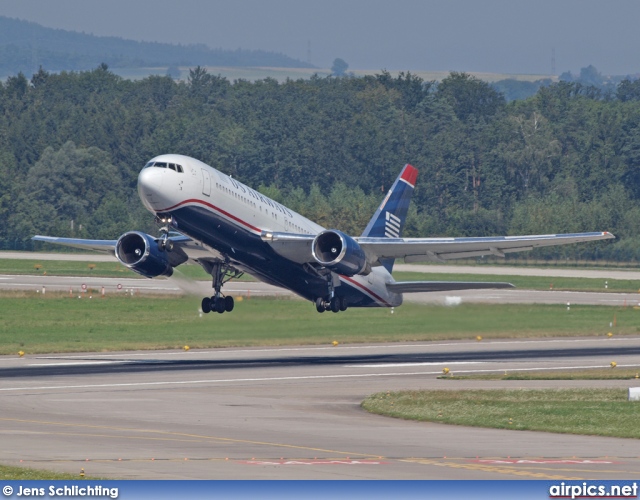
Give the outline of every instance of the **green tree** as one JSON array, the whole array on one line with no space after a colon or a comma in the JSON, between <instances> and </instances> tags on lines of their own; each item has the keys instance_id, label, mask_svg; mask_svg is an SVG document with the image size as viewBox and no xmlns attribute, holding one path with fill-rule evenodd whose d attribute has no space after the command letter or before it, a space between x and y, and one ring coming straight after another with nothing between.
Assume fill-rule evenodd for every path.
<instances>
[{"instance_id":1,"label":"green tree","mask_svg":"<svg viewBox=\"0 0 640 500\"><path fill-rule=\"evenodd\" d=\"M438 86L436 93L438 97L447 101L452 107L457 117L463 121L471 117L481 118L493 116L504 107L505 101L503 96L495 90L487 83L475 77L465 73L452 72L449 76L442 80Z\"/></svg>"},{"instance_id":2,"label":"green tree","mask_svg":"<svg viewBox=\"0 0 640 500\"><path fill-rule=\"evenodd\" d=\"M331 71L334 76L344 76L349 66L344 60L340 58L336 58L333 62L332 66Z\"/></svg>"}]
</instances>

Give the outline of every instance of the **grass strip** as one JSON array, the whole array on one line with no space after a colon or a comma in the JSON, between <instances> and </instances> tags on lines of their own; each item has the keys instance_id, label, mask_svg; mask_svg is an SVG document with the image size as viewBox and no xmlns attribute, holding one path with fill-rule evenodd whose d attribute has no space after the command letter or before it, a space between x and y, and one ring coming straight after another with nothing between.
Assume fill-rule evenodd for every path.
<instances>
[{"instance_id":1,"label":"grass strip","mask_svg":"<svg viewBox=\"0 0 640 500\"><path fill-rule=\"evenodd\" d=\"M0 480L79 480L86 479L76 475L65 473L61 473L45 470L34 469L26 467L17 467L0 465Z\"/></svg>"},{"instance_id":2,"label":"grass strip","mask_svg":"<svg viewBox=\"0 0 640 500\"><path fill-rule=\"evenodd\" d=\"M520 389L516 390L447 390L384 392L371 395L363 401L362 407L369 412L403 419L459 425L503 429L526 430L640 439L640 428L637 424L640 413L640 402L628 402L626 389Z\"/></svg>"},{"instance_id":3,"label":"grass strip","mask_svg":"<svg viewBox=\"0 0 640 500\"><path fill-rule=\"evenodd\" d=\"M454 307L432 305L406 304L396 310L385 308L353 308L341 314L328 313L318 314L311 303L300 300L266 298L236 299L236 307L231 314L203 314L199 311L200 301L197 297L107 294L106 298L80 299L61 293L48 293L44 296L31 292L11 292L0 295L0 354L63 352L74 352L180 348L185 345L195 348L316 344L378 342L423 341L485 338L516 338L578 336L628 335L640 333L640 311L631 307L573 306L569 312L564 305L496 304L464 304Z\"/></svg>"}]
</instances>

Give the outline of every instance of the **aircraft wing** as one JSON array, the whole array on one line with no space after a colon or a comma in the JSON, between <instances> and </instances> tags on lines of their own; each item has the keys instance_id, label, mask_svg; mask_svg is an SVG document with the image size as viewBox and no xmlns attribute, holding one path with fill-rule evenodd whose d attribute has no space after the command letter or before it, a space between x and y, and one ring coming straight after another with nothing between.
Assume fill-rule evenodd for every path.
<instances>
[{"instance_id":1,"label":"aircraft wing","mask_svg":"<svg viewBox=\"0 0 640 500\"><path fill-rule=\"evenodd\" d=\"M31 240L61 245L87 250L109 253L115 257L115 248L118 240L103 240L72 238L55 237L36 235ZM208 253L202 251L202 247L194 242L191 238L182 235L172 234L170 238L174 246L173 251L168 253L169 261L174 267L184 262L189 258L198 258L198 251L201 256L211 257Z\"/></svg>"},{"instance_id":2,"label":"aircraft wing","mask_svg":"<svg viewBox=\"0 0 640 500\"><path fill-rule=\"evenodd\" d=\"M118 240L104 240L82 239L58 237L54 237L37 235L31 238L32 240L61 245L87 250L90 250L114 254L115 246Z\"/></svg>"},{"instance_id":3,"label":"aircraft wing","mask_svg":"<svg viewBox=\"0 0 640 500\"><path fill-rule=\"evenodd\" d=\"M408 263L412 262L429 261L443 262L448 260L493 255L503 257L508 253L531 250L535 248L592 241L615 238L610 232L593 232L591 233L580 233L522 236L476 237L444 238L354 238L363 249L371 265L377 265L380 259L391 258L402 258Z\"/></svg>"},{"instance_id":4,"label":"aircraft wing","mask_svg":"<svg viewBox=\"0 0 640 500\"><path fill-rule=\"evenodd\" d=\"M601 240L615 238L610 232L592 232L590 233L578 233L524 236L474 237L446 238L384 238L358 237L354 238L365 252L368 262L373 266L380 265L380 260L389 258L394 259L402 258L406 263L430 261L443 262L448 260L493 255L504 257L506 253L526 251L541 247ZM314 263L311 248L315 236L265 232L262 236L263 241L267 242L275 252L293 261L300 263Z\"/></svg>"}]
</instances>

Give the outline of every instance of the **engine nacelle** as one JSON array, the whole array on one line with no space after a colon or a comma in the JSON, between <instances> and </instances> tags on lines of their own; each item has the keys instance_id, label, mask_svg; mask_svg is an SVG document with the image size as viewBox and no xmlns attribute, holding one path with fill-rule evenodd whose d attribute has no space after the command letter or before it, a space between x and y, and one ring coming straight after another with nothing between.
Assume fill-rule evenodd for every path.
<instances>
[{"instance_id":1,"label":"engine nacelle","mask_svg":"<svg viewBox=\"0 0 640 500\"><path fill-rule=\"evenodd\" d=\"M352 276L358 274L368 275L372 270L366 260L365 253L356 241L352 238L338 230L325 230L317 235L312 244L312 254L316 261L320 264L334 272L347 276Z\"/></svg>"},{"instance_id":2,"label":"engine nacelle","mask_svg":"<svg viewBox=\"0 0 640 500\"><path fill-rule=\"evenodd\" d=\"M167 253L160 248L156 240L151 236L141 232L134 231L123 234L118 240L115 247L115 254L119 261L124 265L137 273L149 278L160 276L171 276L174 268L170 265Z\"/></svg>"}]
</instances>

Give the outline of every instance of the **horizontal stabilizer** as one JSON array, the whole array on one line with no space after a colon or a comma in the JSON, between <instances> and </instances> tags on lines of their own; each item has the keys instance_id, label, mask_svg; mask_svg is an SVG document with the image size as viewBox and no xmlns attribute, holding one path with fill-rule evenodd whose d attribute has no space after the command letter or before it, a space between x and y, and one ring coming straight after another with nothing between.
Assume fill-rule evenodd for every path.
<instances>
[{"instance_id":1,"label":"horizontal stabilizer","mask_svg":"<svg viewBox=\"0 0 640 500\"><path fill-rule=\"evenodd\" d=\"M386 285L389 292L398 293L433 292L442 291L450 291L476 289L495 289L514 288L513 284L505 282L457 282L435 281L409 281L405 282L401 282L389 283Z\"/></svg>"}]
</instances>

